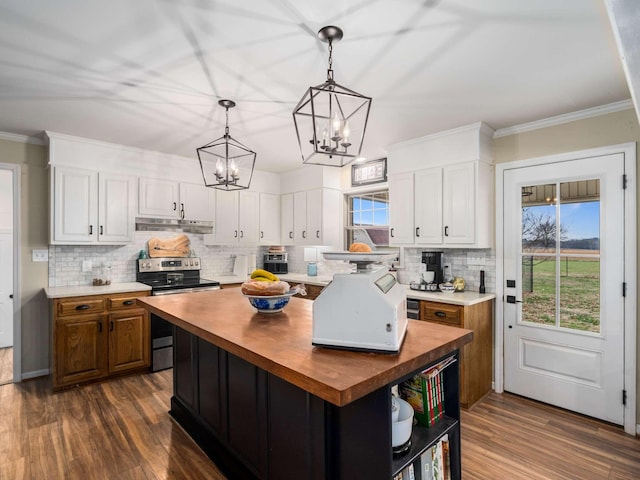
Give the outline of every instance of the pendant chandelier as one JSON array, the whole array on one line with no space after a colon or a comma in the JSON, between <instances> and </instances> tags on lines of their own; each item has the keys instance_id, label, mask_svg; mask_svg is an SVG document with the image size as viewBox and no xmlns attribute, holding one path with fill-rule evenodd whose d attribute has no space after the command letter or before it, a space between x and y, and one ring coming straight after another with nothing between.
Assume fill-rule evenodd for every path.
<instances>
[{"instance_id":1,"label":"pendant chandelier","mask_svg":"<svg viewBox=\"0 0 640 480\"><path fill-rule=\"evenodd\" d=\"M221 100L217 103L226 109L226 119L225 132L223 136L197 149L197 152L205 186L223 190L234 190L249 189L255 163L256 153L231 137L229 133L229 109L237 106L233 100Z\"/></svg>"},{"instance_id":2,"label":"pendant chandelier","mask_svg":"<svg viewBox=\"0 0 640 480\"><path fill-rule=\"evenodd\" d=\"M336 83L333 78L332 59L332 42L341 40L344 34L340 28L333 26L325 26L318 33L319 40L329 44L329 57L326 81L319 85L310 87L294 109L293 115L298 141L304 164L312 164L341 167L360 157L372 99Z\"/></svg>"}]
</instances>

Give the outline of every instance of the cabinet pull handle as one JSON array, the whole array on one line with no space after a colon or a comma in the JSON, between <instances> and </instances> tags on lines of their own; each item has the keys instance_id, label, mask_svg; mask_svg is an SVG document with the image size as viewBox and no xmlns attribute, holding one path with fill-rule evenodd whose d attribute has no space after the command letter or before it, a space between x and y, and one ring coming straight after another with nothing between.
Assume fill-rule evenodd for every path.
<instances>
[{"instance_id":1,"label":"cabinet pull handle","mask_svg":"<svg viewBox=\"0 0 640 480\"><path fill-rule=\"evenodd\" d=\"M243 238L244 234L243 236L243 230L240 230L240 238Z\"/></svg>"},{"instance_id":2,"label":"cabinet pull handle","mask_svg":"<svg viewBox=\"0 0 640 480\"><path fill-rule=\"evenodd\" d=\"M102 333L102 323L100 320L98 323L98 332L101 333Z\"/></svg>"},{"instance_id":3,"label":"cabinet pull handle","mask_svg":"<svg viewBox=\"0 0 640 480\"><path fill-rule=\"evenodd\" d=\"M437 311L433 314L435 314L435 316L442 318L446 318L446 313L441 311Z\"/></svg>"},{"instance_id":4,"label":"cabinet pull handle","mask_svg":"<svg viewBox=\"0 0 640 480\"><path fill-rule=\"evenodd\" d=\"M415 235L416 237L420 237L420 227L416 227L415 231L416 231Z\"/></svg>"},{"instance_id":5,"label":"cabinet pull handle","mask_svg":"<svg viewBox=\"0 0 640 480\"><path fill-rule=\"evenodd\" d=\"M75 307L75 311L76 310L80 311L90 309L90 305L86 304L82 304Z\"/></svg>"},{"instance_id":6,"label":"cabinet pull handle","mask_svg":"<svg viewBox=\"0 0 640 480\"><path fill-rule=\"evenodd\" d=\"M181 205L181 212L180 210L181 219L184 220L185 216L184 208L184 204L183 203L179 204Z\"/></svg>"},{"instance_id":7,"label":"cabinet pull handle","mask_svg":"<svg viewBox=\"0 0 640 480\"><path fill-rule=\"evenodd\" d=\"M238 238L238 230L234 230L234 238Z\"/></svg>"},{"instance_id":8,"label":"cabinet pull handle","mask_svg":"<svg viewBox=\"0 0 640 480\"><path fill-rule=\"evenodd\" d=\"M306 239L306 231L302 231L302 238L305 239Z\"/></svg>"},{"instance_id":9,"label":"cabinet pull handle","mask_svg":"<svg viewBox=\"0 0 640 480\"><path fill-rule=\"evenodd\" d=\"M110 326L109 330L112 332L114 328L114 322L112 321L110 321Z\"/></svg>"},{"instance_id":10,"label":"cabinet pull handle","mask_svg":"<svg viewBox=\"0 0 640 480\"><path fill-rule=\"evenodd\" d=\"M320 233L318 229L316 232L316 238L320 239L318 238L320 238L319 232Z\"/></svg>"},{"instance_id":11,"label":"cabinet pull handle","mask_svg":"<svg viewBox=\"0 0 640 480\"><path fill-rule=\"evenodd\" d=\"M390 231L390 235L393 239L394 235L394 228L391 228Z\"/></svg>"},{"instance_id":12,"label":"cabinet pull handle","mask_svg":"<svg viewBox=\"0 0 640 480\"><path fill-rule=\"evenodd\" d=\"M444 231L445 236L446 236L450 235L448 233L448 226L445 226Z\"/></svg>"},{"instance_id":13,"label":"cabinet pull handle","mask_svg":"<svg viewBox=\"0 0 640 480\"><path fill-rule=\"evenodd\" d=\"M93 235L93 226L91 225L89 225L89 235Z\"/></svg>"},{"instance_id":14,"label":"cabinet pull handle","mask_svg":"<svg viewBox=\"0 0 640 480\"><path fill-rule=\"evenodd\" d=\"M264 233L265 232L261 231L260 236L261 239L265 238L264 237Z\"/></svg>"},{"instance_id":15,"label":"cabinet pull handle","mask_svg":"<svg viewBox=\"0 0 640 480\"><path fill-rule=\"evenodd\" d=\"M103 225L100 225L99 230L99 234L101 235L105 234L104 233Z\"/></svg>"},{"instance_id":16,"label":"cabinet pull handle","mask_svg":"<svg viewBox=\"0 0 640 480\"><path fill-rule=\"evenodd\" d=\"M173 210L176 211L177 207L177 203L175 202L173 202Z\"/></svg>"},{"instance_id":17,"label":"cabinet pull handle","mask_svg":"<svg viewBox=\"0 0 640 480\"><path fill-rule=\"evenodd\" d=\"M134 305L135 301L133 300L125 300L127 301L123 301L122 304L127 306Z\"/></svg>"},{"instance_id":18,"label":"cabinet pull handle","mask_svg":"<svg viewBox=\"0 0 640 480\"><path fill-rule=\"evenodd\" d=\"M289 238L292 239L293 239L293 231L290 231L289 234Z\"/></svg>"}]
</instances>

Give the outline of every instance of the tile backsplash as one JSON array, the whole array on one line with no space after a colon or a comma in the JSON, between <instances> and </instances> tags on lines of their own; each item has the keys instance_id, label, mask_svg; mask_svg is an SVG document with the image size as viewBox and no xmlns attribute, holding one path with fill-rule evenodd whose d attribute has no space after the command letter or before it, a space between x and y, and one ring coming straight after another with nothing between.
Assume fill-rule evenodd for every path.
<instances>
[{"instance_id":1,"label":"tile backsplash","mask_svg":"<svg viewBox=\"0 0 640 480\"><path fill-rule=\"evenodd\" d=\"M108 276L112 283L131 282L136 280L136 263L140 250L146 250L148 240L153 237L170 238L177 236L176 232L154 232L136 231L133 244L124 246L95 245L91 246L51 245L49 249L49 286L68 286L91 285L95 277ZM258 269L263 266L263 256L268 250L268 246L247 246L235 245L213 246L204 245L201 234L188 234L194 255L200 257L202 262L201 277L211 279L226 275L232 275L235 255L255 255ZM486 292L495 292L495 251L490 249L475 250L459 249L444 250L443 262L451 265L450 275L465 278L467 290L478 291L481 270L485 271ZM402 266L398 268L398 278L401 283L408 283L420 277L421 253L428 249L404 247ZM308 260L310 252L309 247L285 247L288 253L289 273L306 273L305 249ZM330 249L321 248L313 249L317 258L318 276L330 276L337 272L349 270L353 267L343 262L322 260L322 252ZM83 273L83 263L88 271Z\"/></svg>"}]
</instances>

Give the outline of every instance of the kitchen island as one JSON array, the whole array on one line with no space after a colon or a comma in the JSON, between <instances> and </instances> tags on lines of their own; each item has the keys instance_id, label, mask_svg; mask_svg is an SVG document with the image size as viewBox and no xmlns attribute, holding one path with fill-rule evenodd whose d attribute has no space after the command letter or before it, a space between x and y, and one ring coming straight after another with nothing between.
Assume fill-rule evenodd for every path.
<instances>
[{"instance_id":1,"label":"kitchen island","mask_svg":"<svg viewBox=\"0 0 640 480\"><path fill-rule=\"evenodd\" d=\"M391 387L448 355L454 355L473 335L467 330L411 320L400 354L393 355L355 352L312 347L312 302L293 298L282 313L259 314L241 294L239 289L140 298L138 304L174 324L174 394L171 401L171 415L230 478L294 479L347 479L360 478L389 480L443 434L449 433L452 478L460 478L458 371L457 363L448 368L444 383L446 416L435 429L415 427L410 451L402 457L393 459L391 445Z\"/></svg>"}]
</instances>

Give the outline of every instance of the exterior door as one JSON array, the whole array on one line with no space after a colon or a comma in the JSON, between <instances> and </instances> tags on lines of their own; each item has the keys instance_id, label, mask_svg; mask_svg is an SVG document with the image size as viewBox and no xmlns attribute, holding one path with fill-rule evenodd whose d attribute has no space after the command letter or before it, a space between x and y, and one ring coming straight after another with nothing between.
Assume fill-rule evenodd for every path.
<instances>
[{"instance_id":1,"label":"exterior door","mask_svg":"<svg viewBox=\"0 0 640 480\"><path fill-rule=\"evenodd\" d=\"M623 176L625 167L623 153L506 170L504 171L504 263L505 301L503 305L504 331L504 390L618 424L624 421L623 391L624 387L624 241L625 237Z\"/></svg>"}]
</instances>

